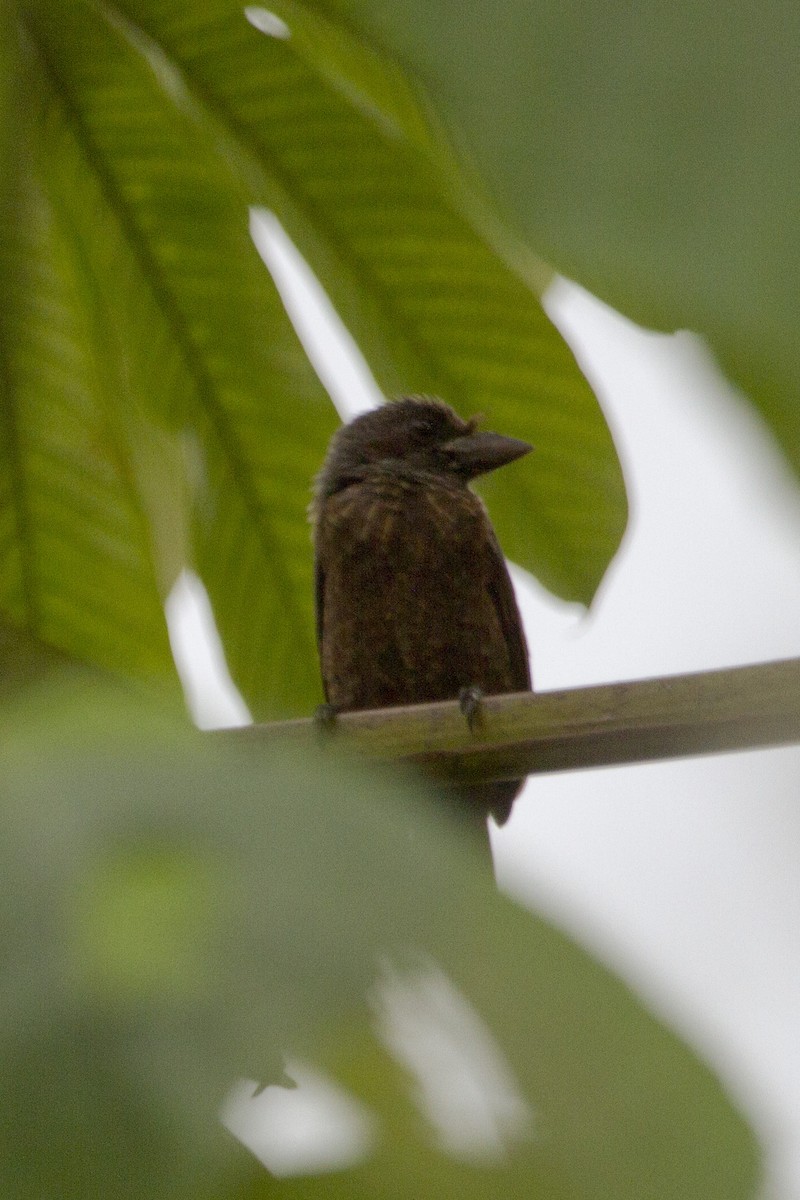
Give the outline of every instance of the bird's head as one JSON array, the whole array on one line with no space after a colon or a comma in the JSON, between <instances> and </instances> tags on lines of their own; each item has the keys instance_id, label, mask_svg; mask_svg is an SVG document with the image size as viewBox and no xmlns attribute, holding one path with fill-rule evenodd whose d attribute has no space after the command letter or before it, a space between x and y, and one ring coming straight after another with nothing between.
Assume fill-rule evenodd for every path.
<instances>
[{"instance_id":1,"label":"bird's head","mask_svg":"<svg viewBox=\"0 0 800 1200\"><path fill-rule=\"evenodd\" d=\"M434 397L401 397L361 415L339 429L332 439L316 484L316 496L321 499L364 477L369 468L382 463L400 465L409 470L447 474L466 482L480 475L512 462L533 449L528 443L511 437L478 430L476 420L464 421L446 404Z\"/></svg>"}]
</instances>

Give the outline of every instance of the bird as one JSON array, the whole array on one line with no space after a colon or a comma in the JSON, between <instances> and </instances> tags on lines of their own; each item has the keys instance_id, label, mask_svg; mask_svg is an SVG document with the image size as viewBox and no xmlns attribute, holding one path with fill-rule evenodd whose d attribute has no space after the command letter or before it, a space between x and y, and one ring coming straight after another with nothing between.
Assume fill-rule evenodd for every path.
<instances>
[{"instance_id":1,"label":"bird","mask_svg":"<svg viewBox=\"0 0 800 1200\"><path fill-rule=\"evenodd\" d=\"M463 420L449 405L434 396L400 396L356 417L335 432L314 483L310 515L314 547L316 630L324 697L328 714L463 698L465 714L483 696L532 689L527 644L509 573L486 507L470 486L472 480L527 455L533 446L518 439L478 429L478 418ZM488 813L503 825L524 780L449 785L444 789L457 808L485 824Z\"/></svg>"}]
</instances>

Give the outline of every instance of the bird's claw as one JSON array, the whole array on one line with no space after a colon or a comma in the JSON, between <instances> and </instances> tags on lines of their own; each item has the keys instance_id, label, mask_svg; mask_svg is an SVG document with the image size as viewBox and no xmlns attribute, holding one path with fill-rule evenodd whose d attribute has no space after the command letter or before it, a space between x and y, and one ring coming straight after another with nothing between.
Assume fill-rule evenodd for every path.
<instances>
[{"instance_id":1,"label":"bird's claw","mask_svg":"<svg viewBox=\"0 0 800 1200\"><path fill-rule=\"evenodd\" d=\"M327 702L317 706L314 712L313 719L316 730L321 734L327 736L333 733L335 729L339 712L340 711L336 705Z\"/></svg>"},{"instance_id":2,"label":"bird's claw","mask_svg":"<svg viewBox=\"0 0 800 1200\"><path fill-rule=\"evenodd\" d=\"M482 723L483 717L483 690L476 685L471 685L461 689L458 696L459 705L468 725L470 732L474 733Z\"/></svg>"}]
</instances>

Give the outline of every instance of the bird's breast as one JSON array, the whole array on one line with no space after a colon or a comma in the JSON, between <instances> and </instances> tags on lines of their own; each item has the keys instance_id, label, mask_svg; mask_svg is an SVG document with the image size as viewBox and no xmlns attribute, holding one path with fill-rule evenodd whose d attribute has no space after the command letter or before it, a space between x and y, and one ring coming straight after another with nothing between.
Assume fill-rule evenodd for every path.
<instances>
[{"instance_id":1,"label":"bird's breast","mask_svg":"<svg viewBox=\"0 0 800 1200\"><path fill-rule=\"evenodd\" d=\"M356 555L367 554L390 559L398 570L405 566L416 567L422 557L457 554L479 534L487 519L484 506L478 497L458 481L407 478L386 472L367 479L344 490L328 500L325 521L340 550L348 548Z\"/></svg>"},{"instance_id":2,"label":"bird's breast","mask_svg":"<svg viewBox=\"0 0 800 1200\"><path fill-rule=\"evenodd\" d=\"M490 588L492 568L506 569L492 553L493 537L481 499L458 482L409 481L392 477L377 476L350 486L326 500L317 523L317 556L321 588L321 655L328 699L346 709L455 697L461 687L475 682L489 693L509 689L509 651Z\"/></svg>"}]
</instances>

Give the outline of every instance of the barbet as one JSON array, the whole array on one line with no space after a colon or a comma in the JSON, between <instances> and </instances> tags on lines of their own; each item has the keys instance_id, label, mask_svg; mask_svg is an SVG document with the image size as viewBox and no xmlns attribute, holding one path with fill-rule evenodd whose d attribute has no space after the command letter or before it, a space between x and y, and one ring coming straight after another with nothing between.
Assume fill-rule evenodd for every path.
<instances>
[{"instance_id":1,"label":"barbet","mask_svg":"<svg viewBox=\"0 0 800 1200\"><path fill-rule=\"evenodd\" d=\"M527 645L509 574L485 505L469 486L472 479L516 460L532 448L524 441L477 429L475 421L463 421L445 402L427 397L403 397L358 417L335 433L316 481L311 513L314 532L317 634L325 698L336 712L456 699L470 688L487 695L531 689ZM524 781L512 780L455 786L450 793L474 815L484 819L488 811L503 824Z\"/></svg>"}]
</instances>

